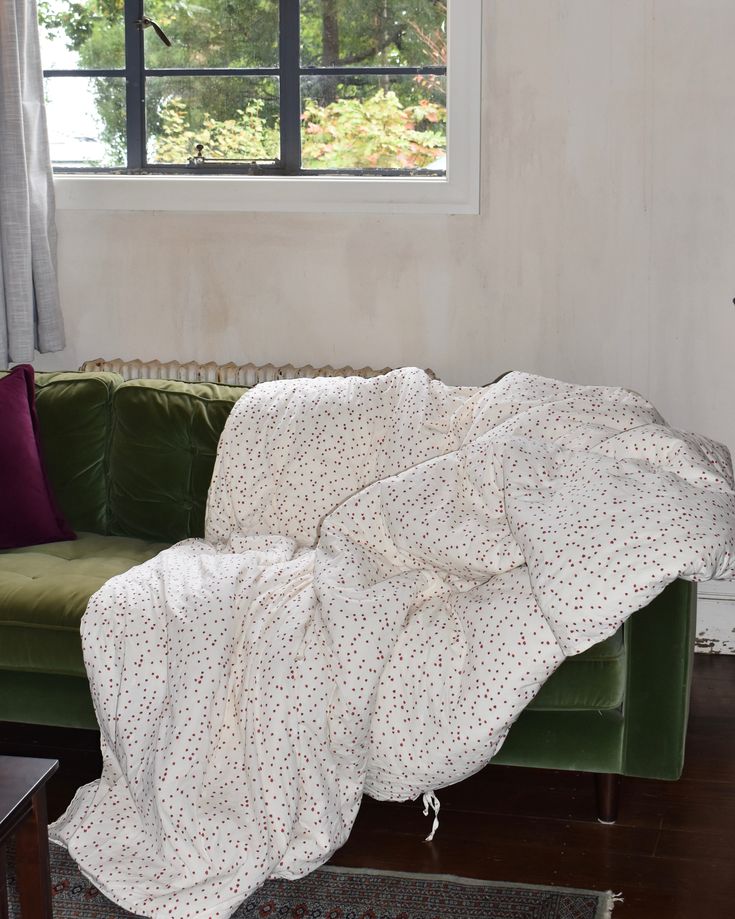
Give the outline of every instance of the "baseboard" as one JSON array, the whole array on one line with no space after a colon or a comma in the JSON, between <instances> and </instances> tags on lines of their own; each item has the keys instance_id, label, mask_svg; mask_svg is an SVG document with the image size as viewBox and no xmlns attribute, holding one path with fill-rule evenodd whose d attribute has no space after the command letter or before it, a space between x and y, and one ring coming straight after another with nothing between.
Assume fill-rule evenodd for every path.
<instances>
[{"instance_id":1,"label":"baseboard","mask_svg":"<svg viewBox=\"0 0 735 919\"><path fill-rule=\"evenodd\" d=\"M711 599L719 599L735 601L735 580L712 580L698 584L697 589L698 598Z\"/></svg>"},{"instance_id":2,"label":"baseboard","mask_svg":"<svg viewBox=\"0 0 735 919\"><path fill-rule=\"evenodd\" d=\"M696 643L696 651L701 653L718 654L735 654L735 582L718 582L712 581L701 585L698 589Z\"/></svg>"}]
</instances>

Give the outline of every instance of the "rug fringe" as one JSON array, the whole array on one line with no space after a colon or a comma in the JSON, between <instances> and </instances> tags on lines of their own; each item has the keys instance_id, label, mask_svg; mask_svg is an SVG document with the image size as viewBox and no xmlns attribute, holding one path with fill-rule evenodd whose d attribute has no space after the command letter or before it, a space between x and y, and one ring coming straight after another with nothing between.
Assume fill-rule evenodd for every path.
<instances>
[{"instance_id":1,"label":"rug fringe","mask_svg":"<svg viewBox=\"0 0 735 919\"><path fill-rule=\"evenodd\" d=\"M622 892L614 893L611 891L607 891L604 899L601 904L600 911L598 912L597 919L611 919L615 904L624 902L624 898Z\"/></svg>"}]
</instances>

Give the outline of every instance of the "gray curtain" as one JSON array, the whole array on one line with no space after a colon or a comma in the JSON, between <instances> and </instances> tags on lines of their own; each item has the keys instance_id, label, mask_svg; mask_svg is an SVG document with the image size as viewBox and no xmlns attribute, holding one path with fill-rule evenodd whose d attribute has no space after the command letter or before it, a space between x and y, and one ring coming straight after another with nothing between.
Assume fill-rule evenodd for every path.
<instances>
[{"instance_id":1,"label":"gray curtain","mask_svg":"<svg viewBox=\"0 0 735 919\"><path fill-rule=\"evenodd\" d=\"M61 350L65 344L56 277L56 235L54 219L54 197L44 103L36 0L0 0L0 368L10 363L31 362L35 350L45 352Z\"/></svg>"}]
</instances>

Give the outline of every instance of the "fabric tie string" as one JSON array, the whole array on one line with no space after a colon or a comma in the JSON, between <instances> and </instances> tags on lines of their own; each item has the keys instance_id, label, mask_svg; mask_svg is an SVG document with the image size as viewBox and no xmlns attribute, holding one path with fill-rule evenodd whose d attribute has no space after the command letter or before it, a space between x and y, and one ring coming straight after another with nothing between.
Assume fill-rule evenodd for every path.
<instances>
[{"instance_id":1,"label":"fabric tie string","mask_svg":"<svg viewBox=\"0 0 735 919\"><path fill-rule=\"evenodd\" d=\"M433 790L424 793L422 801L424 806L423 815L428 816L430 807L434 813L434 818L431 831L425 841L432 841L439 826L438 814L440 809L440 802Z\"/></svg>"}]
</instances>

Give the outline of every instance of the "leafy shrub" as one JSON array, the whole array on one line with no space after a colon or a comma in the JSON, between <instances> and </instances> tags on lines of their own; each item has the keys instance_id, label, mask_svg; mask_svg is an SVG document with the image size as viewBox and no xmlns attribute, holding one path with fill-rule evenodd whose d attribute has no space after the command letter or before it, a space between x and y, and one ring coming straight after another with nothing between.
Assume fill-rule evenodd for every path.
<instances>
[{"instance_id":1,"label":"leafy shrub","mask_svg":"<svg viewBox=\"0 0 735 919\"><path fill-rule=\"evenodd\" d=\"M446 109L425 99L414 105L403 106L395 92L379 89L373 96L366 98L343 98L323 106L311 99L306 100L302 123L302 163L306 169L374 168L426 168L446 151ZM196 144L202 144L206 158L258 160L275 159L279 147L278 127L268 124L262 113L263 103L255 99L236 112L236 118L218 120L206 113L199 129L191 128L186 104L179 97L171 97L163 102L159 112L160 128L154 142L156 162L182 163L195 153Z\"/></svg>"}]
</instances>

